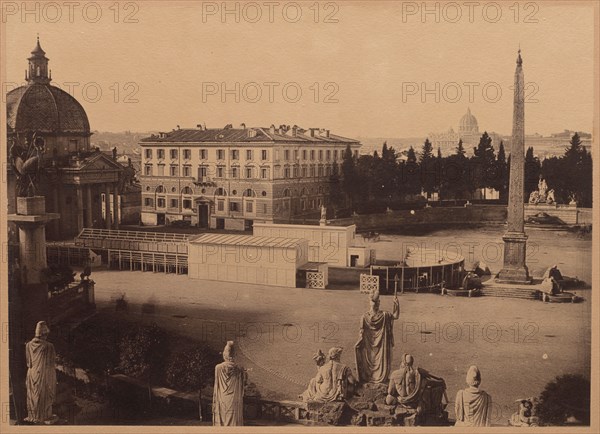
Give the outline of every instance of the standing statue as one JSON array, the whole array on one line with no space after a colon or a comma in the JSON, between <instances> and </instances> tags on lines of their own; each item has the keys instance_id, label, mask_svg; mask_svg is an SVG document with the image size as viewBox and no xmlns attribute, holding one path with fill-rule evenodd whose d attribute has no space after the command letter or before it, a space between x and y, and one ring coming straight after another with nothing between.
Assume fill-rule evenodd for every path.
<instances>
[{"instance_id":1,"label":"standing statue","mask_svg":"<svg viewBox=\"0 0 600 434\"><path fill-rule=\"evenodd\" d=\"M538 184L538 190L541 202L545 202L546 200L548 188L547 184L544 178L540 175L539 181Z\"/></svg>"},{"instance_id":2,"label":"standing statue","mask_svg":"<svg viewBox=\"0 0 600 434\"><path fill-rule=\"evenodd\" d=\"M8 159L16 178L16 193L18 197L30 197L35 196L38 190L39 178L42 160L42 155L44 151L44 142L43 138L39 137L34 133L30 140L25 137L25 145L20 145L18 137L9 139L12 142L9 149L9 155Z\"/></svg>"},{"instance_id":3,"label":"standing statue","mask_svg":"<svg viewBox=\"0 0 600 434\"><path fill-rule=\"evenodd\" d=\"M53 344L46 340L50 331L45 321L41 321L36 324L35 336L31 341L26 344L26 361L28 369L26 378L27 400L27 405L28 415L25 421L38 424L43 423L50 424L58 419L52 412L52 407L56 394L56 377L55 364L56 356Z\"/></svg>"},{"instance_id":4,"label":"standing statue","mask_svg":"<svg viewBox=\"0 0 600 434\"><path fill-rule=\"evenodd\" d=\"M326 215L327 213L326 208L323 204L321 207L320 219L322 220L326 220Z\"/></svg>"},{"instance_id":5,"label":"standing statue","mask_svg":"<svg viewBox=\"0 0 600 434\"><path fill-rule=\"evenodd\" d=\"M308 389L301 395L304 402L313 401L322 403L336 401L341 401L352 396L356 382L349 367L340 362L342 348L334 347L328 351L328 361L324 362L324 357L319 356L323 353L319 350L317 357L313 357L318 364L321 363L315 378L311 379Z\"/></svg>"},{"instance_id":6,"label":"standing statue","mask_svg":"<svg viewBox=\"0 0 600 434\"><path fill-rule=\"evenodd\" d=\"M391 371L392 359L392 350L394 345L393 330L394 320L398 319L400 314L399 302L396 296L394 296L393 313L379 310L380 302L378 290L369 295L370 306L370 310L363 314L360 323L360 332L359 339L355 346L356 362L359 382L364 383L368 382L381 383L385 383L387 380Z\"/></svg>"},{"instance_id":7,"label":"standing statue","mask_svg":"<svg viewBox=\"0 0 600 434\"><path fill-rule=\"evenodd\" d=\"M215 366L215 379L212 408L214 426L243 426L243 401L244 389L246 381L246 371L234 362L234 345L233 341L228 341L223 352L223 360L225 361Z\"/></svg>"},{"instance_id":8,"label":"standing statue","mask_svg":"<svg viewBox=\"0 0 600 434\"><path fill-rule=\"evenodd\" d=\"M492 400L491 396L479 388L481 381L481 375L478 367L472 364L467 373L466 382L469 387L458 391L455 400L455 411L456 421L455 426L468 426L472 427L481 426L490 426L492 407Z\"/></svg>"}]
</instances>

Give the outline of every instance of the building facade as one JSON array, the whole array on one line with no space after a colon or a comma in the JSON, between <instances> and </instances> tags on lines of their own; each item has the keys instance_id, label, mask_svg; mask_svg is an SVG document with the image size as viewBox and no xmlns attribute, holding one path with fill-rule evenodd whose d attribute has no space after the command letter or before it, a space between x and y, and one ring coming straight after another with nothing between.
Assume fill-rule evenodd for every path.
<instances>
[{"instance_id":1,"label":"building facade","mask_svg":"<svg viewBox=\"0 0 600 434\"><path fill-rule=\"evenodd\" d=\"M16 171L14 155L21 154L34 146L39 154L39 184L35 194L46 198L46 211L60 214L60 218L50 223L47 228L47 236L51 239L64 239L73 238L85 227L103 227L110 228L118 224L118 193L122 185L123 166L104 154L90 147L90 125L85 111L78 101L66 92L51 84L51 72L48 67L48 60L38 41L29 58L25 77L27 84L12 90L6 95L7 107L7 143L8 161L13 163L8 169L8 214L16 212ZM112 218L104 218L107 208Z\"/></svg>"},{"instance_id":2,"label":"building facade","mask_svg":"<svg viewBox=\"0 0 600 434\"><path fill-rule=\"evenodd\" d=\"M230 124L221 129L207 129L199 125L196 129L179 129L145 138L140 143L142 156L140 180L142 187L142 223L148 225L163 225L178 220L189 221L191 225L207 228L242 230L249 230L254 222L287 222L294 217L318 213L321 206L328 204L331 176L338 173L347 145L357 156L360 145L358 141L331 134L328 130L315 128L307 129L285 126L265 128L248 128L244 125L234 129Z\"/></svg>"}]
</instances>

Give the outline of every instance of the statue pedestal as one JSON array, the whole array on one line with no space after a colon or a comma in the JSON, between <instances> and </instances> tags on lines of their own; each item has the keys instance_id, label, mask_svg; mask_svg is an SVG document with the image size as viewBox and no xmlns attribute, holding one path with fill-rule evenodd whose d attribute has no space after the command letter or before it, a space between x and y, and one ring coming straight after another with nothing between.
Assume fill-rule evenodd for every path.
<instances>
[{"instance_id":1,"label":"statue pedestal","mask_svg":"<svg viewBox=\"0 0 600 434\"><path fill-rule=\"evenodd\" d=\"M504 267L500 272L495 280L499 283L530 284L533 277L529 276L528 269L525 262L526 258L526 245L527 235L521 232L508 232L503 236L504 246Z\"/></svg>"},{"instance_id":2,"label":"statue pedestal","mask_svg":"<svg viewBox=\"0 0 600 434\"><path fill-rule=\"evenodd\" d=\"M26 285L37 284L42 283L41 275L41 271L47 267L46 252L46 248L45 225L50 221L60 217L59 213L45 213L45 197L41 196L36 196L32 197L17 197L17 214L8 215L8 221L15 222L19 230L19 263L22 275L22 283Z\"/></svg>"}]
</instances>

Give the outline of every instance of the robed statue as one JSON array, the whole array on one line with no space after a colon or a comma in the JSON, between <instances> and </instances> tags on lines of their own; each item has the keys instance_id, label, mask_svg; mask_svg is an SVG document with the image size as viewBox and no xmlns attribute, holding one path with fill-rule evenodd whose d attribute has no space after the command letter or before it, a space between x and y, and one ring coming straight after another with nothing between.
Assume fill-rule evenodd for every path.
<instances>
[{"instance_id":1,"label":"robed statue","mask_svg":"<svg viewBox=\"0 0 600 434\"><path fill-rule=\"evenodd\" d=\"M338 347L332 347L329 351L327 357L329 360L325 361L325 356L321 351L313 358L319 367L316 376L310 381L307 389L301 396L304 402L311 401L324 403L326 402L341 401L352 396L356 382L352 374L351 369L340 361L341 358L342 348Z\"/></svg>"},{"instance_id":2,"label":"robed statue","mask_svg":"<svg viewBox=\"0 0 600 434\"><path fill-rule=\"evenodd\" d=\"M26 344L26 361L28 370L26 378L27 400L27 405L28 415L26 419L27 422L39 424L44 423L51 423L58 418L52 413L52 408L56 394L56 383L57 383L55 367L56 355L53 344L46 340L50 331L45 321L41 321L36 324L35 336L31 341Z\"/></svg>"},{"instance_id":3,"label":"robed statue","mask_svg":"<svg viewBox=\"0 0 600 434\"><path fill-rule=\"evenodd\" d=\"M398 299L394 295L393 308L393 313L379 310L380 303L379 292L374 290L369 296L370 310L363 314L360 323L359 339L355 346L356 362L359 383L371 382L376 383L386 383L392 368L392 352L394 344L393 329L394 320L399 319L400 311Z\"/></svg>"},{"instance_id":4,"label":"robed statue","mask_svg":"<svg viewBox=\"0 0 600 434\"><path fill-rule=\"evenodd\" d=\"M472 365L467 372L466 381L468 387L457 392L455 403L456 426L471 427L490 426L492 407L492 400L491 396L479 388L481 381L481 375L477 366Z\"/></svg>"},{"instance_id":5,"label":"robed statue","mask_svg":"<svg viewBox=\"0 0 600 434\"><path fill-rule=\"evenodd\" d=\"M213 425L218 426L243 426L243 401L244 389L246 381L246 371L234 362L234 345L233 341L228 341L223 352L223 360L225 361L215 366L215 378L212 407L213 417Z\"/></svg>"}]
</instances>

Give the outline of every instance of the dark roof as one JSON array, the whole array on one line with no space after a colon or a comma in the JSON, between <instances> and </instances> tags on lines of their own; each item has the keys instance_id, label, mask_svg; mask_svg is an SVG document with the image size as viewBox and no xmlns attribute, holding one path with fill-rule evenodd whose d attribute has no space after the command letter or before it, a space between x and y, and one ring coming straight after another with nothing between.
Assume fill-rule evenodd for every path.
<instances>
[{"instance_id":1,"label":"dark roof","mask_svg":"<svg viewBox=\"0 0 600 434\"><path fill-rule=\"evenodd\" d=\"M38 83L31 83L13 90L7 94L7 122L8 132L28 132L61 133L90 134L90 128L88 119L84 109L76 99L60 88L48 84Z\"/></svg>"},{"instance_id":2,"label":"dark roof","mask_svg":"<svg viewBox=\"0 0 600 434\"><path fill-rule=\"evenodd\" d=\"M177 129L160 136L155 135L142 139L141 142L159 143L164 142L243 142L247 143L266 142L293 142L322 143L335 142L358 143L357 140L347 138L331 134L327 137L316 133L312 138L309 131L299 128L296 136L292 136L290 131L286 134L282 134L278 132L272 133L269 128L257 127L259 128L246 128L236 129L232 128L216 129ZM250 137L249 133L253 129L256 133L255 137Z\"/></svg>"}]
</instances>

